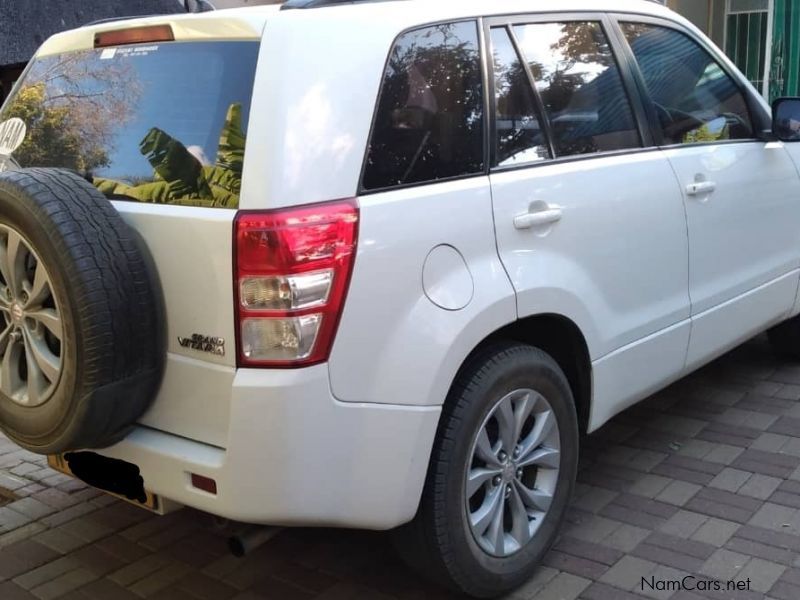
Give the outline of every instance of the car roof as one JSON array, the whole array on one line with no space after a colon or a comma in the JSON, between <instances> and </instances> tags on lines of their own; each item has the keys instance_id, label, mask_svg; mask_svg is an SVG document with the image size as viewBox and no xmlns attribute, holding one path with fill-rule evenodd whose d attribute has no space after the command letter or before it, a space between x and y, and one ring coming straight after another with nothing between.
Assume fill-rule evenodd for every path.
<instances>
[{"instance_id":1,"label":"car roof","mask_svg":"<svg viewBox=\"0 0 800 600\"><path fill-rule=\"evenodd\" d=\"M435 20L524 13L589 11L616 12L635 12L641 14L662 15L671 11L655 0L492 0L488 2L484 0L394 0L382 1L378 0L326 6L296 11L281 11L288 15L301 13L322 12L329 14L345 11L362 16L370 15L383 15L388 18L400 17L416 21L421 24Z\"/></svg>"},{"instance_id":2,"label":"car roof","mask_svg":"<svg viewBox=\"0 0 800 600\"><path fill-rule=\"evenodd\" d=\"M159 15L93 24L58 34L48 39L37 52L38 56L92 48L95 33L150 24L171 24L177 40L227 39L259 39L267 21L300 27L304 21L330 20L331 26L347 25L364 26L366 21L379 22L387 29L403 30L428 23L495 15L576 12L617 12L679 17L655 0L516 0L391 0L386 1L360 2L297 10L283 10L277 5L235 8L199 13L172 15Z\"/></svg>"}]
</instances>

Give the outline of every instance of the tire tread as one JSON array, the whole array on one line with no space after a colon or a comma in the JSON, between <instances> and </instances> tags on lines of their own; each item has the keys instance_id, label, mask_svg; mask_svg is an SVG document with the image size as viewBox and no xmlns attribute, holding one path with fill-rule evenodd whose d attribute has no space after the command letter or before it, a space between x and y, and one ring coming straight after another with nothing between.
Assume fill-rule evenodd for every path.
<instances>
[{"instance_id":1,"label":"tire tread","mask_svg":"<svg viewBox=\"0 0 800 600\"><path fill-rule=\"evenodd\" d=\"M2 173L0 177L0 191L30 205L36 221L51 240L59 257L58 266L69 286L69 294L76 307L80 330L80 386L83 392L73 412L80 422L72 423L65 437L40 441L20 439L9 431L12 438L30 449L46 452L105 446L118 440L149 405L153 396L137 398L121 392L114 398L102 393L103 388L139 378L159 381L163 364L163 333L160 321L160 299L136 234L124 221L108 200L88 182L74 172L61 169L32 168ZM155 384L151 382L147 387L153 393Z\"/></svg>"}]
</instances>

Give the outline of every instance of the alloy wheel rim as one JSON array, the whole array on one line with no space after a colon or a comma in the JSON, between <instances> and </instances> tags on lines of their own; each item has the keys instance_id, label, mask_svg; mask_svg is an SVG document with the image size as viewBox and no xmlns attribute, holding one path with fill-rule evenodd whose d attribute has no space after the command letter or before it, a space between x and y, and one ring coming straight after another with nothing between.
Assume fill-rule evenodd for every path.
<instances>
[{"instance_id":1,"label":"alloy wheel rim","mask_svg":"<svg viewBox=\"0 0 800 600\"><path fill-rule=\"evenodd\" d=\"M465 499L468 523L476 543L489 555L503 558L513 555L527 545L536 534L551 506L556 489L560 465L560 441L558 425L552 407L542 395L532 389L518 389L507 394L495 404L481 426L473 442L465 479Z\"/></svg>"},{"instance_id":2,"label":"alloy wheel rim","mask_svg":"<svg viewBox=\"0 0 800 600\"><path fill-rule=\"evenodd\" d=\"M27 407L41 406L50 399L60 379L63 366L63 347L64 329L60 310L47 269L30 243L20 232L5 224L0 224L0 392L16 404Z\"/></svg>"}]
</instances>

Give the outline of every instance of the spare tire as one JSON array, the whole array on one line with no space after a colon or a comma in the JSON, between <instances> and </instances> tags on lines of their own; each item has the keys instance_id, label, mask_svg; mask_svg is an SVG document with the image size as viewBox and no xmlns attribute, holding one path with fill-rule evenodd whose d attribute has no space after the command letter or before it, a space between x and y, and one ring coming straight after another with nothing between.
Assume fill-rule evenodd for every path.
<instances>
[{"instance_id":1,"label":"spare tire","mask_svg":"<svg viewBox=\"0 0 800 600\"><path fill-rule=\"evenodd\" d=\"M160 383L165 354L162 295L147 250L137 233L125 224L113 206L95 187L73 172L57 169L24 169L0 173L0 427L14 442L35 453L46 454L108 446L122 439L152 402Z\"/></svg>"}]
</instances>

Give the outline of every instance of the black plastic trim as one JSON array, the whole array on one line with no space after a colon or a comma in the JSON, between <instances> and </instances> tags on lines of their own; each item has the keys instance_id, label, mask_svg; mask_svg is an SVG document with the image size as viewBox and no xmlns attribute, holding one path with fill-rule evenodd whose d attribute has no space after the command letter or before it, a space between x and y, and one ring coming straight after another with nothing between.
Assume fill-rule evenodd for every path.
<instances>
[{"instance_id":1,"label":"black plastic trim","mask_svg":"<svg viewBox=\"0 0 800 600\"><path fill-rule=\"evenodd\" d=\"M522 50L512 24L509 24L504 27L507 33L519 60L522 65L528 79L529 85L533 92L534 101L538 118L544 131L550 154L549 159L555 159L557 156L555 147L554 136L550 119L540 92L536 84L535 78L531 70L530 65ZM496 106L492 116L494 122L496 122ZM493 88L491 97L496 98L496 93ZM497 164L493 162L492 164L493 168Z\"/></svg>"}]
</instances>

